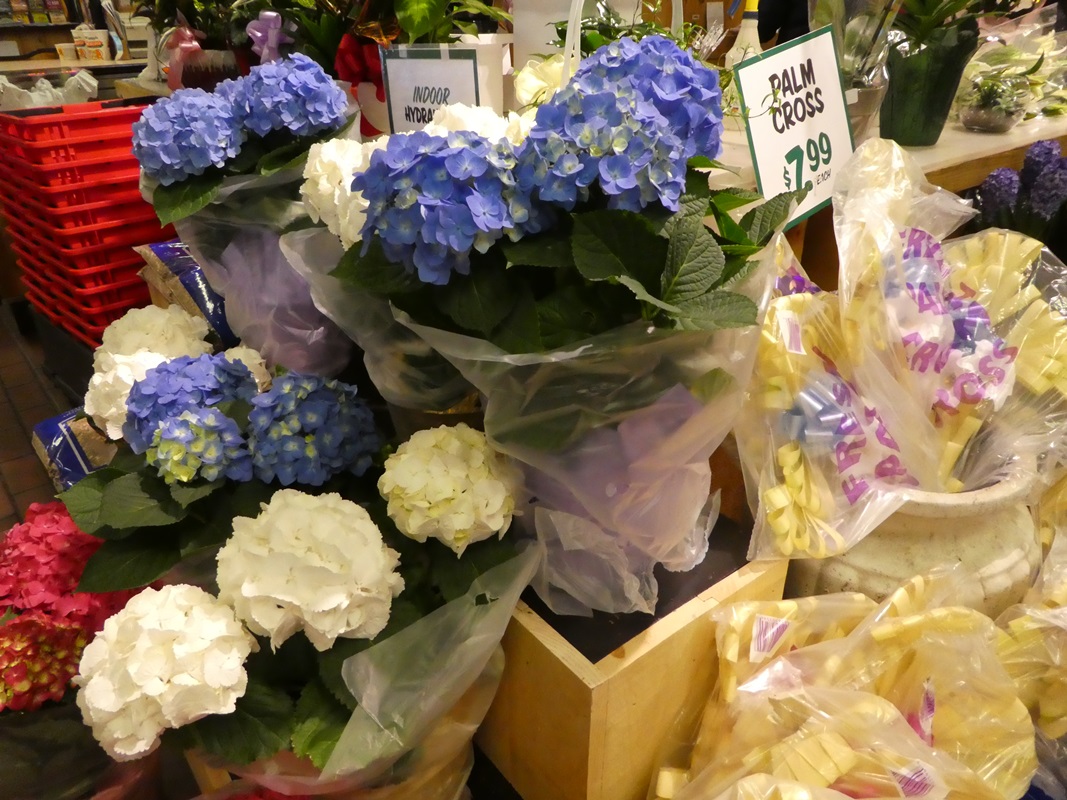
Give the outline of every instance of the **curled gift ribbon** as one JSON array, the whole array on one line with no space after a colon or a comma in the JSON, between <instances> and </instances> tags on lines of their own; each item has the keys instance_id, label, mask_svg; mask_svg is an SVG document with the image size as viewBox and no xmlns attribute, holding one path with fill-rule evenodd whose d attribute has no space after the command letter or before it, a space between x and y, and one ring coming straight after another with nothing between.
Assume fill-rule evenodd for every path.
<instances>
[{"instance_id":1,"label":"curled gift ribbon","mask_svg":"<svg viewBox=\"0 0 1067 800\"><path fill-rule=\"evenodd\" d=\"M291 44L295 41L285 31L285 23L281 15L274 11L261 11L258 19L247 23L246 31L252 41L252 50L260 56L260 64L280 59L280 46L287 44Z\"/></svg>"},{"instance_id":2,"label":"curled gift ribbon","mask_svg":"<svg viewBox=\"0 0 1067 800\"><path fill-rule=\"evenodd\" d=\"M166 47L172 51L168 64L167 77L168 88L173 91L182 88L182 76L184 64L188 61L193 54L201 52L199 40L205 38L205 33L193 29L187 25L182 25L175 29L168 40Z\"/></svg>"}]
</instances>

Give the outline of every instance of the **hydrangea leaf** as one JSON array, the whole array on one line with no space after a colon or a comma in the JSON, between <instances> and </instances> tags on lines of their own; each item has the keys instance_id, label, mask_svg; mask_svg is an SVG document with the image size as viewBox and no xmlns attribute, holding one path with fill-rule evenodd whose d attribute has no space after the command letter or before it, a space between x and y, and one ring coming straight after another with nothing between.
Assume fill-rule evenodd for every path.
<instances>
[{"instance_id":1,"label":"hydrangea leaf","mask_svg":"<svg viewBox=\"0 0 1067 800\"><path fill-rule=\"evenodd\" d=\"M668 303L675 304L704 294L718 281L725 265L725 257L700 215L688 215L681 218L673 227L669 241L666 264L662 277L661 298Z\"/></svg>"},{"instance_id":2,"label":"hydrangea leaf","mask_svg":"<svg viewBox=\"0 0 1067 800\"><path fill-rule=\"evenodd\" d=\"M504 270L491 268L485 269L474 268L469 276L453 276L449 284L441 290L438 300L440 309L462 328L487 335L510 314L518 299L518 293Z\"/></svg>"},{"instance_id":3,"label":"hydrangea leaf","mask_svg":"<svg viewBox=\"0 0 1067 800\"><path fill-rule=\"evenodd\" d=\"M293 704L286 692L255 679L251 674L246 692L236 703L236 710L231 714L211 715L178 729L171 735L187 749L199 749L232 764L247 764L260 759L269 758L280 751L289 750L293 725Z\"/></svg>"},{"instance_id":4,"label":"hydrangea leaf","mask_svg":"<svg viewBox=\"0 0 1067 800\"><path fill-rule=\"evenodd\" d=\"M785 223L793 206L794 200L799 201L806 194L802 189L801 192L785 192L771 198L766 202L746 213L740 221L740 227L745 230L750 240L757 244L765 244L769 241L775 230Z\"/></svg>"},{"instance_id":5,"label":"hydrangea leaf","mask_svg":"<svg viewBox=\"0 0 1067 800\"><path fill-rule=\"evenodd\" d=\"M143 587L162 577L181 560L181 553L175 536L159 531L152 531L149 535L135 536L120 540L106 540L87 563L78 586L78 591L95 592L115 591Z\"/></svg>"},{"instance_id":6,"label":"hydrangea leaf","mask_svg":"<svg viewBox=\"0 0 1067 800\"><path fill-rule=\"evenodd\" d=\"M679 304L681 312L674 316L676 326L684 330L716 330L749 326L756 323L759 309L754 302L745 295L719 290L696 297Z\"/></svg>"},{"instance_id":7,"label":"hydrangea leaf","mask_svg":"<svg viewBox=\"0 0 1067 800\"><path fill-rule=\"evenodd\" d=\"M725 390L737 384L734 378L726 371L721 368L715 368L701 376L688 386L694 396L704 404L708 404Z\"/></svg>"},{"instance_id":8,"label":"hydrangea leaf","mask_svg":"<svg viewBox=\"0 0 1067 800\"><path fill-rule=\"evenodd\" d=\"M123 476L123 472L111 466L91 473L70 488L58 495L79 528L87 533L94 534L106 525L102 518L104 490L111 481Z\"/></svg>"},{"instance_id":9,"label":"hydrangea leaf","mask_svg":"<svg viewBox=\"0 0 1067 800\"><path fill-rule=\"evenodd\" d=\"M732 246L753 247L760 249L762 246L752 241L747 231L731 218L728 213L722 211L713 204L711 209L718 229L723 248Z\"/></svg>"},{"instance_id":10,"label":"hydrangea leaf","mask_svg":"<svg viewBox=\"0 0 1067 800\"><path fill-rule=\"evenodd\" d=\"M346 251L338 265L330 274L341 281L374 294L387 296L398 293L413 292L421 289L423 285L414 274L407 271L403 265L390 261L383 252L380 241L375 237L371 241L366 254L362 253L362 243L358 243Z\"/></svg>"},{"instance_id":11,"label":"hydrangea leaf","mask_svg":"<svg viewBox=\"0 0 1067 800\"><path fill-rule=\"evenodd\" d=\"M449 0L396 0L394 10L398 23L412 42L437 28L444 16Z\"/></svg>"},{"instance_id":12,"label":"hydrangea leaf","mask_svg":"<svg viewBox=\"0 0 1067 800\"><path fill-rule=\"evenodd\" d=\"M509 266L527 266L553 268L574 268L574 260L569 239L564 232L553 231L547 233L528 236L516 242L501 240L501 249L508 261Z\"/></svg>"},{"instance_id":13,"label":"hydrangea leaf","mask_svg":"<svg viewBox=\"0 0 1067 800\"><path fill-rule=\"evenodd\" d=\"M572 250L578 271L588 280L612 280L624 275L635 279L651 292L658 289L668 245L667 241L656 234L642 215L630 211L602 210L575 215L572 239Z\"/></svg>"},{"instance_id":14,"label":"hydrangea leaf","mask_svg":"<svg viewBox=\"0 0 1067 800\"><path fill-rule=\"evenodd\" d=\"M152 196L153 205L160 222L165 225L192 215L208 206L217 197L223 181L223 176L219 173L190 177L185 180L165 186L161 185L157 187Z\"/></svg>"},{"instance_id":15,"label":"hydrangea leaf","mask_svg":"<svg viewBox=\"0 0 1067 800\"><path fill-rule=\"evenodd\" d=\"M294 716L295 722L292 735L293 753L298 757L308 757L318 769L324 768L335 748L351 716L349 709L339 703L319 681L312 681L306 685L297 702Z\"/></svg>"},{"instance_id":16,"label":"hydrangea leaf","mask_svg":"<svg viewBox=\"0 0 1067 800\"><path fill-rule=\"evenodd\" d=\"M172 496L166 484L151 475L133 473L111 480L103 490L100 520L110 527L121 529L169 525L184 518L187 512Z\"/></svg>"},{"instance_id":17,"label":"hydrangea leaf","mask_svg":"<svg viewBox=\"0 0 1067 800\"><path fill-rule=\"evenodd\" d=\"M760 200L762 196L756 192L737 187L733 187L719 190L711 194L711 203L722 212L728 212Z\"/></svg>"},{"instance_id":18,"label":"hydrangea leaf","mask_svg":"<svg viewBox=\"0 0 1067 800\"><path fill-rule=\"evenodd\" d=\"M169 487L172 498L182 507L186 508L193 503L212 494L226 485L226 481L221 479L213 482L203 482L192 484L186 484L176 483Z\"/></svg>"},{"instance_id":19,"label":"hydrangea leaf","mask_svg":"<svg viewBox=\"0 0 1067 800\"><path fill-rule=\"evenodd\" d=\"M749 274L759 266L760 261L752 261L741 258L731 258L727 260L727 264L723 271L722 279L716 288L727 288L736 286L746 279Z\"/></svg>"}]
</instances>

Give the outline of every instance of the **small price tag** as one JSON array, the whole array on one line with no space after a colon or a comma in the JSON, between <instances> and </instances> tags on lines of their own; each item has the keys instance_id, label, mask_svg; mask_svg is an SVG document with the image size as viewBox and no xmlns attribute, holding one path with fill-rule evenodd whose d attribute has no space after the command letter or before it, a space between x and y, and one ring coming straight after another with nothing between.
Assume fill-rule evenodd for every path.
<instances>
[{"instance_id":1,"label":"small price tag","mask_svg":"<svg viewBox=\"0 0 1067 800\"><path fill-rule=\"evenodd\" d=\"M852 154L854 146L831 28L825 27L744 61L735 70L759 191L766 197L805 186L809 192L790 220L793 225L830 203L835 176Z\"/></svg>"},{"instance_id":2,"label":"small price tag","mask_svg":"<svg viewBox=\"0 0 1067 800\"><path fill-rule=\"evenodd\" d=\"M476 107L480 102L477 54L476 48L451 45L403 45L381 50L389 120L392 133L398 133L419 130L431 121L437 108L458 103Z\"/></svg>"}]
</instances>

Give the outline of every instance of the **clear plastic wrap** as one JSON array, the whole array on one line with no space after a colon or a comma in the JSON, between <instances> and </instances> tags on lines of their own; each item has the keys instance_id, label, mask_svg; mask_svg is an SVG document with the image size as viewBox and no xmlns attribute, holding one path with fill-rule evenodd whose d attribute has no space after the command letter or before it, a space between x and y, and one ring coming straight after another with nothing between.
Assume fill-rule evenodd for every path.
<instances>
[{"instance_id":1,"label":"clear plastic wrap","mask_svg":"<svg viewBox=\"0 0 1067 800\"><path fill-rule=\"evenodd\" d=\"M997 278L1025 269L1013 247L998 247L994 233L985 232L970 246L966 240L941 246L943 238L974 213L966 202L927 183L914 159L892 142L877 139L861 146L838 178L834 194L834 220L841 257L840 298L844 341L857 384L867 401L877 409L901 451L901 461L923 490L938 492L981 488L1032 466L1048 439L1060 439L1065 418L1057 397L1050 403L1036 379L1050 374L1028 360L1015 361L1020 345L1033 340L1033 357L1039 361L1046 355L1045 317L1035 322L1013 312L1016 306L1033 309L1037 303L1025 293L1011 294L1009 281ZM1002 305L987 309L981 299L1001 298ZM1016 388L1016 372L1025 386L1032 375L1028 392ZM1025 272L1020 285L1042 280ZM979 283L959 284L962 273Z\"/></svg>"},{"instance_id":2,"label":"clear plastic wrap","mask_svg":"<svg viewBox=\"0 0 1067 800\"><path fill-rule=\"evenodd\" d=\"M462 790L471 766L471 741L493 699L503 670L503 654L499 644L519 597L540 561L539 549L531 546L515 557L475 578L466 594L437 609L396 634L344 661L342 679L358 704L322 771L289 752L245 766L219 764L254 785L289 795L323 795L344 800L397 800L416 797L422 800L451 800Z\"/></svg>"},{"instance_id":3,"label":"clear plastic wrap","mask_svg":"<svg viewBox=\"0 0 1067 800\"><path fill-rule=\"evenodd\" d=\"M617 613L654 610L658 588L652 569L658 562L673 570L687 570L700 563L707 551L707 537L718 516L718 492L710 496L710 456L730 430L747 384L759 335L759 326L719 331L664 331L635 322L560 351L512 355L485 341L417 324L397 310L396 317L447 359L482 393L485 404L485 430L495 447L523 464L531 504L518 522L543 545L547 557L533 584L539 595L556 613L587 614L593 609ZM765 309L772 275L770 247L757 270L738 288Z\"/></svg>"},{"instance_id":4,"label":"clear plastic wrap","mask_svg":"<svg viewBox=\"0 0 1067 800\"><path fill-rule=\"evenodd\" d=\"M279 365L295 371L333 377L349 363L351 342L340 329L314 306L307 282L291 266L278 245L282 232L306 214L299 198L300 172L284 170L269 176L245 176L227 179L215 200L201 211L175 222L176 231L202 269L212 288L225 298L226 317L231 329L248 345L261 352L270 366Z\"/></svg>"},{"instance_id":5,"label":"clear plastic wrap","mask_svg":"<svg viewBox=\"0 0 1067 800\"><path fill-rule=\"evenodd\" d=\"M341 242L325 228L316 227L283 234L279 244L288 261L309 285L315 306L349 336L363 350L366 369L373 383L386 401L402 408L435 411L448 411L475 391L452 365L435 352L420 338L395 320L387 301L346 284L330 275L339 262L344 252Z\"/></svg>"},{"instance_id":6,"label":"clear plastic wrap","mask_svg":"<svg viewBox=\"0 0 1067 800\"><path fill-rule=\"evenodd\" d=\"M947 800L1004 800L984 783L971 770L920 739L901 713L888 701L870 693L849 689L804 686L784 661L777 663L743 687L731 709L733 726L709 766L673 796L675 800L713 800L743 778L757 773L794 781L816 789L831 789L852 798L926 797Z\"/></svg>"},{"instance_id":7,"label":"clear plastic wrap","mask_svg":"<svg viewBox=\"0 0 1067 800\"><path fill-rule=\"evenodd\" d=\"M1005 633L997 648L1002 664L1014 681L1021 701L1026 705L1034 722L1041 731L1052 738L1067 736L1067 607L1046 609L1030 606L1015 606L1003 614L999 621Z\"/></svg>"},{"instance_id":8,"label":"clear plastic wrap","mask_svg":"<svg viewBox=\"0 0 1067 800\"><path fill-rule=\"evenodd\" d=\"M811 290L786 245L777 256L784 277L778 281L779 295L771 303L763 325L756 363L745 404L735 428L750 501L756 499L750 558L825 557L839 554L858 542L906 501L899 489L916 483L902 463L899 448L882 420L881 411L870 405L855 386L843 336L837 299L834 295Z\"/></svg>"},{"instance_id":9,"label":"clear plastic wrap","mask_svg":"<svg viewBox=\"0 0 1067 800\"><path fill-rule=\"evenodd\" d=\"M832 790L812 787L793 781L764 774L757 774L744 777L713 800L848 800L848 796Z\"/></svg>"}]
</instances>

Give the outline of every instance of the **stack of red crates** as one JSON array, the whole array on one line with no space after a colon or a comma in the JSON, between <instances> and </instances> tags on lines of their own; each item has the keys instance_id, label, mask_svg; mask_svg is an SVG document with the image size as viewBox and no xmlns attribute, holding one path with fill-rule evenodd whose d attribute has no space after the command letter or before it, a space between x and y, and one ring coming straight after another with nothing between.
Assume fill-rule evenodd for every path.
<instances>
[{"instance_id":1,"label":"stack of red crates","mask_svg":"<svg viewBox=\"0 0 1067 800\"><path fill-rule=\"evenodd\" d=\"M131 308L149 304L148 287L137 274L144 261L130 248L174 237L173 227L161 227L151 205L143 200L138 188L139 169L132 152L132 125L140 116L145 103L118 100L0 113L0 187L0 203L7 220L7 230L20 265L28 301L47 319L90 347L98 347L104 328Z\"/></svg>"}]
</instances>

